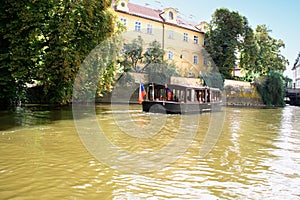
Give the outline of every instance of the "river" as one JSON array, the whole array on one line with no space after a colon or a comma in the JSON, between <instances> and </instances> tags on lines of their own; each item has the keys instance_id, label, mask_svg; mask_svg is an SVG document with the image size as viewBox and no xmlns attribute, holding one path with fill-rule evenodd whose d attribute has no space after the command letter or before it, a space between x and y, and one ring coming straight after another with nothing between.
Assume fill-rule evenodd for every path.
<instances>
[{"instance_id":1,"label":"river","mask_svg":"<svg viewBox=\"0 0 300 200\"><path fill-rule=\"evenodd\" d=\"M84 119L74 119L71 107L51 109L47 108L18 108L14 111L0 111L0 153L0 199L206 199L300 199L300 107L287 106L283 108L271 109L241 108L233 107L223 108L223 119L220 113L206 113L195 116L167 115L143 113L139 105L130 105L127 115L123 109L113 108L109 105L97 105L95 110L96 118L83 117ZM102 135L93 134L94 130L89 122L96 122ZM88 115L88 110L83 110L83 114ZM84 126L82 120L88 123ZM207 139L211 142L205 144ZM90 136L86 141L85 136Z\"/></svg>"}]
</instances>

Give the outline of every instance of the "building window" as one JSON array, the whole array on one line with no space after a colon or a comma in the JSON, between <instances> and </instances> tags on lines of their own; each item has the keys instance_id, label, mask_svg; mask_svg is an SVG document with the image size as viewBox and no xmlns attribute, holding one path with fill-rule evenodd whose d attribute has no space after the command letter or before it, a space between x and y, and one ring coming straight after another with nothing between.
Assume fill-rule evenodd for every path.
<instances>
[{"instance_id":1,"label":"building window","mask_svg":"<svg viewBox=\"0 0 300 200\"><path fill-rule=\"evenodd\" d=\"M135 31L141 31L141 22L136 21L135 24Z\"/></svg>"},{"instance_id":2,"label":"building window","mask_svg":"<svg viewBox=\"0 0 300 200\"><path fill-rule=\"evenodd\" d=\"M125 27L127 24L127 19L125 18L120 18L120 20L123 24Z\"/></svg>"},{"instance_id":3,"label":"building window","mask_svg":"<svg viewBox=\"0 0 300 200\"><path fill-rule=\"evenodd\" d=\"M189 34L185 33L184 34L183 40L187 42L188 40L188 35Z\"/></svg>"},{"instance_id":4,"label":"building window","mask_svg":"<svg viewBox=\"0 0 300 200\"><path fill-rule=\"evenodd\" d=\"M152 34L153 32L152 24L147 24L147 32L148 34Z\"/></svg>"},{"instance_id":5,"label":"building window","mask_svg":"<svg viewBox=\"0 0 300 200\"><path fill-rule=\"evenodd\" d=\"M168 58L169 60L173 60L174 59L174 55L173 51L168 51Z\"/></svg>"},{"instance_id":6,"label":"building window","mask_svg":"<svg viewBox=\"0 0 300 200\"><path fill-rule=\"evenodd\" d=\"M173 12L170 11L169 14L169 20L173 20L174 16L173 17Z\"/></svg>"},{"instance_id":7,"label":"building window","mask_svg":"<svg viewBox=\"0 0 300 200\"><path fill-rule=\"evenodd\" d=\"M207 58L204 58L203 61L204 66L207 66L208 64Z\"/></svg>"},{"instance_id":8,"label":"building window","mask_svg":"<svg viewBox=\"0 0 300 200\"><path fill-rule=\"evenodd\" d=\"M199 56L195 55L193 57L193 64L198 64L198 57Z\"/></svg>"},{"instance_id":9,"label":"building window","mask_svg":"<svg viewBox=\"0 0 300 200\"><path fill-rule=\"evenodd\" d=\"M169 30L169 38L174 39L174 31L173 30Z\"/></svg>"},{"instance_id":10,"label":"building window","mask_svg":"<svg viewBox=\"0 0 300 200\"><path fill-rule=\"evenodd\" d=\"M194 36L194 44L198 44L199 40L198 36Z\"/></svg>"}]
</instances>

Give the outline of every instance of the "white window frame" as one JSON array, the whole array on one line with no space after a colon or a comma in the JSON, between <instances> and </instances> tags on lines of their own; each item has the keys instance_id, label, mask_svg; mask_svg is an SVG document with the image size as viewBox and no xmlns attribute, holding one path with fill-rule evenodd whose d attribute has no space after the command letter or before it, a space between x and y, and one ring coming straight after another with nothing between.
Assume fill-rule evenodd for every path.
<instances>
[{"instance_id":1,"label":"white window frame","mask_svg":"<svg viewBox=\"0 0 300 200\"><path fill-rule=\"evenodd\" d=\"M174 19L174 15L172 11L170 11L169 14L169 20L173 20Z\"/></svg>"},{"instance_id":2,"label":"white window frame","mask_svg":"<svg viewBox=\"0 0 300 200\"><path fill-rule=\"evenodd\" d=\"M149 34L153 34L153 28L152 24L147 24L147 33Z\"/></svg>"},{"instance_id":3,"label":"white window frame","mask_svg":"<svg viewBox=\"0 0 300 200\"><path fill-rule=\"evenodd\" d=\"M207 66L208 65L208 61L207 58L204 58L203 61L204 66Z\"/></svg>"},{"instance_id":4,"label":"white window frame","mask_svg":"<svg viewBox=\"0 0 300 200\"><path fill-rule=\"evenodd\" d=\"M168 60L174 60L174 52L171 50L169 50L168 53Z\"/></svg>"},{"instance_id":5,"label":"white window frame","mask_svg":"<svg viewBox=\"0 0 300 200\"><path fill-rule=\"evenodd\" d=\"M198 36L194 36L194 44L199 44L199 37Z\"/></svg>"},{"instance_id":6,"label":"white window frame","mask_svg":"<svg viewBox=\"0 0 300 200\"><path fill-rule=\"evenodd\" d=\"M198 63L199 59L198 55L193 55L193 64L198 64L199 62Z\"/></svg>"},{"instance_id":7,"label":"white window frame","mask_svg":"<svg viewBox=\"0 0 300 200\"><path fill-rule=\"evenodd\" d=\"M127 19L122 17L121 16L120 21L124 24L122 25L127 26Z\"/></svg>"},{"instance_id":8,"label":"white window frame","mask_svg":"<svg viewBox=\"0 0 300 200\"><path fill-rule=\"evenodd\" d=\"M137 21L135 23L135 31L136 31L140 32L141 30L141 26L142 26L141 22Z\"/></svg>"},{"instance_id":9,"label":"white window frame","mask_svg":"<svg viewBox=\"0 0 300 200\"><path fill-rule=\"evenodd\" d=\"M183 37L183 41L188 42L188 33L184 33Z\"/></svg>"}]
</instances>

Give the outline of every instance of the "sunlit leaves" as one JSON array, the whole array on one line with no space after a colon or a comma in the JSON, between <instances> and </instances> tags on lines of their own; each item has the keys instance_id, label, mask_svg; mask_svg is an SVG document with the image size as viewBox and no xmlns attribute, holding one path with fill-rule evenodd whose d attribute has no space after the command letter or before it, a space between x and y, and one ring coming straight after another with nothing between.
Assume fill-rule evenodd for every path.
<instances>
[{"instance_id":1,"label":"sunlit leaves","mask_svg":"<svg viewBox=\"0 0 300 200\"><path fill-rule=\"evenodd\" d=\"M265 75L256 80L255 83L257 85L258 91L260 94L264 102L264 104L269 105L279 106L283 106L285 105L284 100L285 90L284 83L284 79L281 73L279 72L273 71L271 70Z\"/></svg>"},{"instance_id":2,"label":"sunlit leaves","mask_svg":"<svg viewBox=\"0 0 300 200\"><path fill-rule=\"evenodd\" d=\"M205 34L205 48L211 56L213 60L218 68L219 72L226 78L232 78L232 72L236 64L237 58L237 53L240 48L241 44L244 40L246 30L249 29L247 19L243 17L236 12L232 12L227 9L223 8L215 11L213 15L210 23L210 27L209 31ZM212 70L217 70L216 68Z\"/></svg>"},{"instance_id":3,"label":"sunlit leaves","mask_svg":"<svg viewBox=\"0 0 300 200\"><path fill-rule=\"evenodd\" d=\"M247 73L247 77L257 77L263 75L267 75L271 71L278 71L282 73L286 68L287 61L281 53L280 49L286 47L283 41L279 39L278 41L270 36L271 31L264 25L260 25L256 27L256 31L253 36L253 40L251 42L249 46L247 46L247 50L241 54L241 58L240 67L244 69Z\"/></svg>"},{"instance_id":4,"label":"sunlit leaves","mask_svg":"<svg viewBox=\"0 0 300 200\"><path fill-rule=\"evenodd\" d=\"M124 58L122 62L120 63L124 66L125 70L127 68L133 67L134 71L138 71L137 66L138 62L141 62L143 57L142 53L143 51L143 40L139 35L139 37L135 39L130 43L128 43L124 44L123 53Z\"/></svg>"},{"instance_id":5,"label":"sunlit leaves","mask_svg":"<svg viewBox=\"0 0 300 200\"><path fill-rule=\"evenodd\" d=\"M33 80L37 80L43 90L43 94L50 103L66 103L70 102L72 93L72 85L76 74L81 63L88 54L94 48L103 40L113 34L115 26L114 21L114 16L110 8L111 0L106 0L98 1L94 0L88 1L72 0L50 0L28 1L21 1L5 0L2 5L0 14L1 26L0 26L2 54L10 55L5 60L1 58L1 67L7 71L0 74L12 78L6 83L13 82L18 85L11 84L11 87L16 87L12 91L25 87L25 83L29 83Z\"/></svg>"},{"instance_id":6,"label":"sunlit leaves","mask_svg":"<svg viewBox=\"0 0 300 200\"><path fill-rule=\"evenodd\" d=\"M146 64L155 63L163 63L163 58L165 53L161 46L161 44L157 41L155 40L149 44L149 46L144 54L144 61Z\"/></svg>"}]
</instances>

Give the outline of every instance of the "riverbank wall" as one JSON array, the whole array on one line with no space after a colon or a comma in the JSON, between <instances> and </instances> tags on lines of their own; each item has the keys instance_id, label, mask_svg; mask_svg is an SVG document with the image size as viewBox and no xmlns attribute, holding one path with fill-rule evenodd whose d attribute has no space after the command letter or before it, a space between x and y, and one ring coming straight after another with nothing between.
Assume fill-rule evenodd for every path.
<instances>
[{"instance_id":1,"label":"riverbank wall","mask_svg":"<svg viewBox=\"0 0 300 200\"><path fill-rule=\"evenodd\" d=\"M230 80L226 79L224 83L224 91L226 99L225 100L225 104L228 106L246 106L259 107L264 106L263 100L262 99L255 86L249 82L238 81Z\"/></svg>"}]
</instances>

